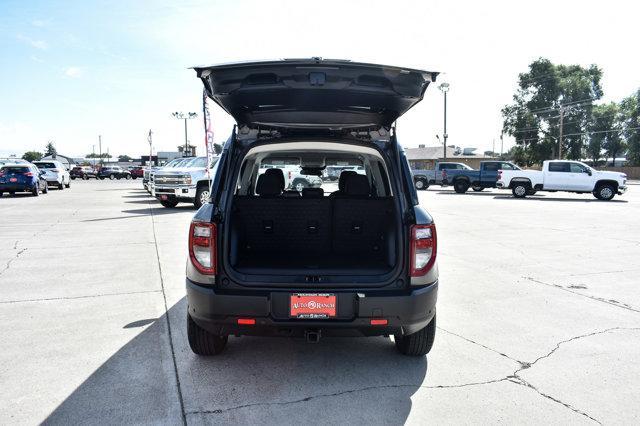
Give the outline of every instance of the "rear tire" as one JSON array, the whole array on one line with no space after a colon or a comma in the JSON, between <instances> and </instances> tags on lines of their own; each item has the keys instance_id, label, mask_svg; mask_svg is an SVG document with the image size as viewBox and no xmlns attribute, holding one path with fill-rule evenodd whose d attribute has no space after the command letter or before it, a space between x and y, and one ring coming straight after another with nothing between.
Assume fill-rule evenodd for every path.
<instances>
[{"instance_id":1,"label":"rear tire","mask_svg":"<svg viewBox=\"0 0 640 426\"><path fill-rule=\"evenodd\" d=\"M593 194L598 200L608 201L614 198L616 191L613 185L605 183L600 185L594 190Z\"/></svg>"},{"instance_id":2,"label":"rear tire","mask_svg":"<svg viewBox=\"0 0 640 426\"><path fill-rule=\"evenodd\" d=\"M523 183L518 182L513 185L512 189L512 193L515 198L525 198L529 190L529 184Z\"/></svg>"},{"instance_id":3,"label":"rear tire","mask_svg":"<svg viewBox=\"0 0 640 426\"><path fill-rule=\"evenodd\" d=\"M161 200L160 202L163 207L168 208L173 208L177 206L178 202L179 201L173 200Z\"/></svg>"},{"instance_id":4,"label":"rear tire","mask_svg":"<svg viewBox=\"0 0 640 426\"><path fill-rule=\"evenodd\" d=\"M424 179L420 178L419 178L415 180L415 186L416 190L424 190L428 189L429 185L428 181Z\"/></svg>"},{"instance_id":5,"label":"rear tire","mask_svg":"<svg viewBox=\"0 0 640 426\"><path fill-rule=\"evenodd\" d=\"M219 336L211 334L196 324L189 314L187 316L187 331L189 346L194 353L201 356L211 356L220 354L226 346L228 340L228 336Z\"/></svg>"},{"instance_id":6,"label":"rear tire","mask_svg":"<svg viewBox=\"0 0 640 426\"><path fill-rule=\"evenodd\" d=\"M68 181L65 185L66 188L70 188L70 181Z\"/></svg>"},{"instance_id":7,"label":"rear tire","mask_svg":"<svg viewBox=\"0 0 640 426\"><path fill-rule=\"evenodd\" d=\"M65 183L61 183L58 185L58 189L60 190L64 190L65 185L63 184Z\"/></svg>"},{"instance_id":8,"label":"rear tire","mask_svg":"<svg viewBox=\"0 0 640 426\"><path fill-rule=\"evenodd\" d=\"M429 353L434 343L436 326L436 317L435 314L433 318L427 326L415 333L405 336L399 335L395 335L394 338L397 350L404 355L411 356L423 356Z\"/></svg>"},{"instance_id":9,"label":"rear tire","mask_svg":"<svg viewBox=\"0 0 640 426\"><path fill-rule=\"evenodd\" d=\"M126 176L126 180L130 180L131 179L131 175L127 174Z\"/></svg>"},{"instance_id":10,"label":"rear tire","mask_svg":"<svg viewBox=\"0 0 640 426\"><path fill-rule=\"evenodd\" d=\"M114 174L110 174L109 177L110 180L114 180L115 179L115 175Z\"/></svg>"},{"instance_id":11,"label":"rear tire","mask_svg":"<svg viewBox=\"0 0 640 426\"><path fill-rule=\"evenodd\" d=\"M453 184L455 192L458 193L463 194L461 193L466 193L469 188L469 183L464 180L455 180Z\"/></svg>"},{"instance_id":12,"label":"rear tire","mask_svg":"<svg viewBox=\"0 0 640 426\"><path fill-rule=\"evenodd\" d=\"M35 196L39 196L40 191L39 184L40 183L37 183L32 191L32 195Z\"/></svg>"},{"instance_id":13,"label":"rear tire","mask_svg":"<svg viewBox=\"0 0 640 426\"><path fill-rule=\"evenodd\" d=\"M45 182L44 188L42 189L42 193L45 194L47 194L49 192L48 187L48 183Z\"/></svg>"}]
</instances>

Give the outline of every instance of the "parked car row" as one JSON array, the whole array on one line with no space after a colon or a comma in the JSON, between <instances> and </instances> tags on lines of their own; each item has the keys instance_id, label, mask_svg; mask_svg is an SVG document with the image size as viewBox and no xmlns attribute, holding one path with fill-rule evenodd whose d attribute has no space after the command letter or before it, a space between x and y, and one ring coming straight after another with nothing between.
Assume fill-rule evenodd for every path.
<instances>
[{"instance_id":1,"label":"parked car row","mask_svg":"<svg viewBox=\"0 0 640 426\"><path fill-rule=\"evenodd\" d=\"M415 188L421 190L426 189L433 184L439 184L443 186L452 185L456 193L465 193L470 188L476 191L481 191L486 188L510 189L514 197L521 198L535 194L539 191L555 192L560 191L579 193L591 193L598 199L607 201L612 199L616 194L621 195L627 190L627 175L623 173L606 171L598 171L579 161L549 160L544 162L542 170L522 170L513 163L502 161L485 161L480 163L480 170L475 170L461 163L438 163L435 170L415 170L413 174Z\"/></svg>"},{"instance_id":2,"label":"parked car row","mask_svg":"<svg viewBox=\"0 0 640 426\"><path fill-rule=\"evenodd\" d=\"M66 188L70 188L70 174L65 168L63 164L58 161L36 161L32 163L24 160L9 158L11 159L0 159L0 197L6 192L12 195L18 192L27 192L36 196L48 193L49 187L54 186L61 190Z\"/></svg>"},{"instance_id":3,"label":"parked car row","mask_svg":"<svg viewBox=\"0 0 640 426\"><path fill-rule=\"evenodd\" d=\"M93 178L102 180L107 179L113 180L116 179L124 179L129 180L143 177L143 168L140 166L136 166L126 169L116 165L105 165L100 167L94 168L90 166L76 166L71 169L70 173L71 179L77 179L75 178L86 180Z\"/></svg>"}]
</instances>

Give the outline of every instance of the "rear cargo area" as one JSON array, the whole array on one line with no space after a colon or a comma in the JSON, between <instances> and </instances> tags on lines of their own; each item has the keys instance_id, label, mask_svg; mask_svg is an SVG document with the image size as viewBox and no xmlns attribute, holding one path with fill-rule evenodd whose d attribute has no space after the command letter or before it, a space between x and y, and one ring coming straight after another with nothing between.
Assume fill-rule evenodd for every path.
<instances>
[{"instance_id":1,"label":"rear cargo area","mask_svg":"<svg viewBox=\"0 0 640 426\"><path fill-rule=\"evenodd\" d=\"M228 212L227 235L223 252L230 267L250 282L260 282L263 275L265 281L292 280L320 279L324 276L351 276L346 280L358 281L358 277L369 276L364 281L373 282L381 280L397 266L400 222L383 158L372 147L331 142L308 144L298 142L291 144L273 144L245 157ZM296 190L296 181L308 182L302 190ZM339 170L337 183L332 170L333 166Z\"/></svg>"},{"instance_id":2,"label":"rear cargo area","mask_svg":"<svg viewBox=\"0 0 640 426\"><path fill-rule=\"evenodd\" d=\"M237 196L234 200L232 237L230 243L230 264L239 272L250 274L277 274L285 270L290 274L297 270L301 273L328 274L358 274L373 275L388 272L395 264L394 210L391 198L318 197L312 198L303 196L298 198L276 197L269 198Z\"/></svg>"}]
</instances>

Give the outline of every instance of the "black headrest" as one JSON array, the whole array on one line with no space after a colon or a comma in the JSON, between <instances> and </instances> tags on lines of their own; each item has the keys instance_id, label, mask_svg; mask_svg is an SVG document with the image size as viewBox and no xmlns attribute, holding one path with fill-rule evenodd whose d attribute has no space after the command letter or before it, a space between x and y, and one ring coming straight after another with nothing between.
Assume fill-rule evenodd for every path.
<instances>
[{"instance_id":1,"label":"black headrest","mask_svg":"<svg viewBox=\"0 0 640 426\"><path fill-rule=\"evenodd\" d=\"M256 193L261 196L279 196L282 192L282 187L279 178L277 174L271 174L265 173L259 176L256 186Z\"/></svg>"},{"instance_id":2,"label":"black headrest","mask_svg":"<svg viewBox=\"0 0 640 426\"><path fill-rule=\"evenodd\" d=\"M282 195L286 198L300 198L301 196L301 195L298 191L292 190L286 190L288 191L284 191Z\"/></svg>"},{"instance_id":3,"label":"black headrest","mask_svg":"<svg viewBox=\"0 0 640 426\"><path fill-rule=\"evenodd\" d=\"M323 188L303 188L302 192L302 196L305 198L321 198L324 196L324 192Z\"/></svg>"},{"instance_id":4,"label":"black headrest","mask_svg":"<svg viewBox=\"0 0 640 426\"><path fill-rule=\"evenodd\" d=\"M349 175L346 181L345 186L345 194L351 196L370 196L371 191L368 179L366 175L353 174L355 175Z\"/></svg>"},{"instance_id":5,"label":"black headrest","mask_svg":"<svg viewBox=\"0 0 640 426\"><path fill-rule=\"evenodd\" d=\"M345 185L348 178L348 176L356 175L357 174L355 171L351 170L346 170L341 172L339 179L338 186L339 191L341 191L341 192L345 190Z\"/></svg>"},{"instance_id":6,"label":"black headrest","mask_svg":"<svg viewBox=\"0 0 640 426\"><path fill-rule=\"evenodd\" d=\"M264 174L273 175L278 177L280 184L280 190L284 190L285 185L285 181L284 174L282 170L277 168L271 168L266 170Z\"/></svg>"}]
</instances>

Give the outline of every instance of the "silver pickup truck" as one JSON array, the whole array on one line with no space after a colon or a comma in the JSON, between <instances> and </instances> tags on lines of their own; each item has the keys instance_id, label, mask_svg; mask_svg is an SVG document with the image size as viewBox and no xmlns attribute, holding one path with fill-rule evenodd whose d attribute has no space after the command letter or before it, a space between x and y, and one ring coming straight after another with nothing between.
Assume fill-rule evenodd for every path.
<instances>
[{"instance_id":1,"label":"silver pickup truck","mask_svg":"<svg viewBox=\"0 0 640 426\"><path fill-rule=\"evenodd\" d=\"M186 202L193 203L197 209L208 201L210 195L211 169L217 164L218 158L214 158L210 165L206 157L196 157L184 164L182 164L178 167L157 170L153 175L152 195L157 198L164 207L171 208L175 207L179 202Z\"/></svg>"}]
</instances>

